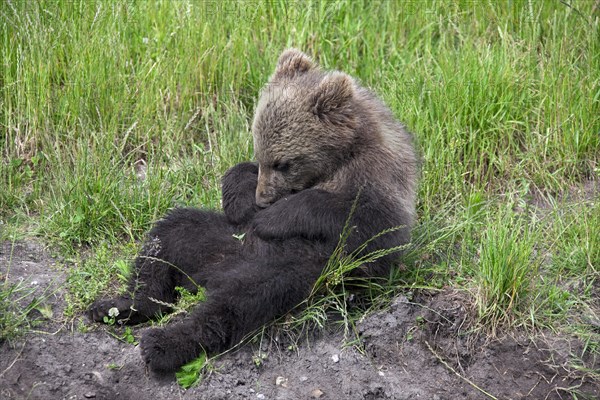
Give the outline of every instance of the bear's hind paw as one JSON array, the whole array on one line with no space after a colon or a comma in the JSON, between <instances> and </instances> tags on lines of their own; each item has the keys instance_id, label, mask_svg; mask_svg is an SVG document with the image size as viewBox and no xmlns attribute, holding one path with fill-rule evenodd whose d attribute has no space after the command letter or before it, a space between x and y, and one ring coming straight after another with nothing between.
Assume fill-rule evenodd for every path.
<instances>
[{"instance_id":1,"label":"bear's hind paw","mask_svg":"<svg viewBox=\"0 0 600 400\"><path fill-rule=\"evenodd\" d=\"M159 372L168 372L175 371L186 363L196 358L199 354L192 338L175 329L162 328L151 329L143 333L140 343L141 353L144 360L147 365L151 370Z\"/></svg>"}]
</instances>

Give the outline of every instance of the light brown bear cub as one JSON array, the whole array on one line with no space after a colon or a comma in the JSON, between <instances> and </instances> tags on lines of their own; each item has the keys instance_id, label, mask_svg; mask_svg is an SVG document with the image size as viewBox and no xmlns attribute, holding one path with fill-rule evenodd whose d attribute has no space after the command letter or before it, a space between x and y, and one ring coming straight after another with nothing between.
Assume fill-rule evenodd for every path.
<instances>
[{"instance_id":1,"label":"light brown bear cub","mask_svg":"<svg viewBox=\"0 0 600 400\"><path fill-rule=\"evenodd\" d=\"M224 214L191 208L175 209L153 227L135 265L127 295L94 303L89 314L97 322L117 309L122 323L139 323L169 309L165 305L176 300L176 285L195 292L198 284L206 289L207 299L180 323L146 331L141 338L142 355L152 370L171 371L198 356L201 351L212 353L223 351L260 326L290 311L307 297L338 243L344 227L349 220L352 231L345 244L346 253L352 253L371 238L362 254L408 243L415 214L417 164L411 137L383 103L349 76L340 72L323 72L301 51L290 49L281 54L274 74L261 94L256 110L253 128L257 163L245 162L231 168L222 179ZM385 276L399 255L394 253L365 265L357 273L364 276ZM378 236L383 230L403 226ZM243 240L235 239L240 233L244 233Z\"/></svg>"},{"instance_id":2,"label":"light brown bear cub","mask_svg":"<svg viewBox=\"0 0 600 400\"><path fill-rule=\"evenodd\" d=\"M297 193L306 189L314 189L297 198L298 203L312 196L314 201L309 212L314 215L315 233L328 227L319 216L321 206L334 207L339 204L322 204L319 200L338 200L340 194L350 202L362 187L364 199L373 196L380 204L371 204L370 207L385 207L378 211L387 214L386 206L396 209L392 214L402 214L402 225L410 227L414 219L417 175L417 162L411 136L395 118L389 109L370 91L359 86L352 77L340 72L323 72L302 52L291 48L281 55L275 73L262 93L257 106L253 127L256 158L259 164L259 173L255 204L266 207L287 195ZM289 220L290 226L277 225L258 227L259 236L291 236L295 228L306 229ZM339 221L332 226L335 236L339 236ZM344 212L338 216L344 219L348 216L345 203ZM284 203L280 203L280 208L287 208Z\"/></svg>"}]
</instances>

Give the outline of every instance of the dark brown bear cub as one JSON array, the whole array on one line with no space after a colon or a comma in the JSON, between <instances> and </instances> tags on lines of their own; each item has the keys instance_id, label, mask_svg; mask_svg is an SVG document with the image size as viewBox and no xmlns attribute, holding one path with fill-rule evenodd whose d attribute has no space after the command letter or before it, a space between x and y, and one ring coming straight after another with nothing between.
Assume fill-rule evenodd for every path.
<instances>
[{"instance_id":1,"label":"dark brown bear cub","mask_svg":"<svg viewBox=\"0 0 600 400\"><path fill-rule=\"evenodd\" d=\"M173 210L152 229L138 258L129 285L129 296L94 302L89 311L93 320L102 321L112 307L118 310L118 319L125 323L140 323L169 310L162 304L176 301L175 286L182 286L193 292L199 284L206 289L207 299L181 322L146 331L141 338L142 355L152 370L173 371L204 351L211 354L225 350L262 325L288 312L307 297L337 244L352 207L356 203L350 222L353 229L346 243L346 251L351 252L385 229L403 226L371 241L364 252L391 248L408 242L415 214L416 162L411 136L379 99L342 72L323 72L302 52L292 49L281 54L274 74L260 96L253 125L256 163L242 163L229 170L222 179L224 214L189 208ZM366 276L387 274L396 257L397 253L363 266L357 273ZM242 241L233 237L245 233Z\"/></svg>"}]
</instances>

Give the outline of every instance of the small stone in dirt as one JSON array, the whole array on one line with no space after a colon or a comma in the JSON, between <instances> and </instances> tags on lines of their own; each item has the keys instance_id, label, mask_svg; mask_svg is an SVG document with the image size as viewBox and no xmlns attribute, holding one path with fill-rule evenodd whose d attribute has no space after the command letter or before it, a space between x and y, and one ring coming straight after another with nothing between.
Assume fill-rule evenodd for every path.
<instances>
[{"instance_id":1,"label":"small stone in dirt","mask_svg":"<svg viewBox=\"0 0 600 400\"><path fill-rule=\"evenodd\" d=\"M257 399L265 399L265 395L261 393L260 393L256 395Z\"/></svg>"},{"instance_id":2,"label":"small stone in dirt","mask_svg":"<svg viewBox=\"0 0 600 400\"><path fill-rule=\"evenodd\" d=\"M302 382L304 382L308 380L308 377L304 376L302 376L298 379Z\"/></svg>"},{"instance_id":3,"label":"small stone in dirt","mask_svg":"<svg viewBox=\"0 0 600 400\"><path fill-rule=\"evenodd\" d=\"M89 393L85 393L84 396L86 398L96 398L96 394L92 392L87 392Z\"/></svg>"},{"instance_id":4,"label":"small stone in dirt","mask_svg":"<svg viewBox=\"0 0 600 400\"><path fill-rule=\"evenodd\" d=\"M319 398L325 394L319 389L314 389L311 393L311 397L314 398L318 399Z\"/></svg>"},{"instance_id":5,"label":"small stone in dirt","mask_svg":"<svg viewBox=\"0 0 600 400\"><path fill-rule=\"evenodd\" d=\"M278 376L276 379L276 386L280 386L286 388L287 388L287 385L288 379L282 376Z\"/></svg>"},{"instance_id":6,"label":"small stone in dirt","mask_svg":"<svg viewBox=\"0 0 600 400\"><path fill-rule=\"evenodd\" d=\"M339 361L339 355L337 354L333 354L335 355L331 355L333 356L331 357L334 363L338 363Z\"/></svg>"}]
</instances>

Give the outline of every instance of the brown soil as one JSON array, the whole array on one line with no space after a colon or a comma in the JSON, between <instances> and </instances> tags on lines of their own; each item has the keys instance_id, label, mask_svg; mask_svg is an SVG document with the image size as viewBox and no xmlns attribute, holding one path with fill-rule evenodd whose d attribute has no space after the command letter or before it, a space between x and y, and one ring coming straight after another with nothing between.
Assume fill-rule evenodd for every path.
<instances>
[{"instance_id":1,"label":"brown soil","mask_svg":"<svg viewBox=\"0 0 600 400\"><path fill-rule=\"evenodd\" d=\"M465 331L468 313L465 299L453 290L447 290L437 294L422 295L409 301L403 296L398 296L386 310L368 315L358 326L360 346L344 346L343 333L334 331L304 341L293 351L272 336L261 343L249 344L216 360L213 371L202 383L188 390L180 388L171 376L157 376L146 371L137 347L121 342L108 333L113 329L86 322L91 331L82 334L77 328L77 323L59 324L56 317L15 343L0 343L0 399L313 399L487 399L570 399L573 391L581 398L600 399L600 389L594 383L583 380L571 363L573 354L582 354L582 344L573 339L548 333L532 336L504 337L491 341ZM41 246L34 242L27 241L14 244L4 243L0 248L0 273L7 275L6 266L10 265L9 279L36 286L40 294L44 293L56 316L62 315L64 276ZM598 360L585 359L586 367L599 368ZM252 360L260 352L266 355L258 364ZM136 327L133 331L137 338L146 327Z\"/></svg>"}]
</instances>

